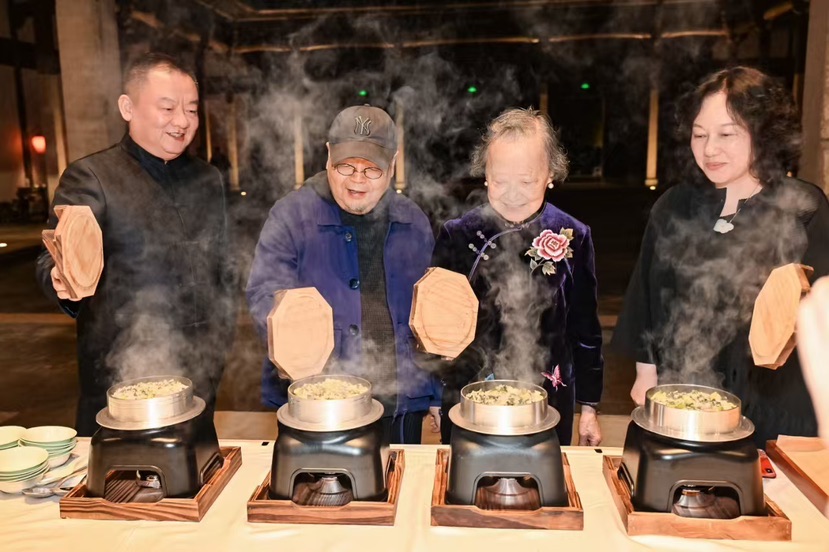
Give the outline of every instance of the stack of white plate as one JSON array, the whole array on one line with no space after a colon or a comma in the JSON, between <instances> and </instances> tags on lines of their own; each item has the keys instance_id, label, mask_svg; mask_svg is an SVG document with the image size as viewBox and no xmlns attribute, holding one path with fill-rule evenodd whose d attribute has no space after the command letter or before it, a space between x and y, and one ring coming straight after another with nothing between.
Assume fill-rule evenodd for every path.
<instances>
[{"instance_id":1,"label":"stack of white plate","mask_svg":"<svg viewBox=\"0 0 829 552\"><path fill-rule=\"evenodd\" d=\"M19 440L26 428L19 426L0 426L0 450L3 450L19 446L18 440Z\"/></svg>"},{"instance_id":2,"label":"stack of white plate","mask_svg":"<svg viewBox=\"0 0 829 552\"><path fill-rule=\"evenodd\" d=\"M38 483L49 468L49 453L42 448L23 446L0 450L0 491L7 493L19 493L34 486Z\"/></svg>"},{"instance_id":3,"label":"stack of white plate","mask_svg":"<svg viewBox=\"0 0 829 552\"><path fill-rule=\"evenodd\" d=\"M48 465L51 468L59 466L66 462L77 443L77 433L75 429L61 426L38 426L26 430L21 436L19 441L22 446L31 447L36 447L47 450L49 456Z\"/></svg>"}]
</instances>

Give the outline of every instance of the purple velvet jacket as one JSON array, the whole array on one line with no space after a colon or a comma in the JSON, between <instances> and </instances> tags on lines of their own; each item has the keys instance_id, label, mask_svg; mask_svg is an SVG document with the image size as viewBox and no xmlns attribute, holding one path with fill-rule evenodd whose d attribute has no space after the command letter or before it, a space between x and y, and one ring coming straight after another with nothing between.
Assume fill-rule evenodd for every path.
<instances>
[{"instance_id":1,"label":"purple velvet jacket","mask_svg":"<svg viewBox=\"0 0 829 552\"><path fill-rule=\"evenodd\" d=\"M472 344L443 371L442 377L447 389L444 399L444 409L458 399L457 390L467 383L492 376L498 379L519 379L544 385L548 392L550 403L560 411L562 418L558 431L563 444L569 444L575 402L598 403L601 397L603 384L602 334L597 312L597 288L594 267L594 251L589 227L547 202L538 216L514 228L505 221L488 205L473 209L460 218L445 223L437 239L432 264L466 275L480 303L476 336ZM534 240L549 229L553 235L573 231L569 246L572 255L557 261L527 254L534 246ZM547 233L537 243L548 257L563 240ZM546 371L553 379L541 376Z\"/></svg>"}]
</instances>

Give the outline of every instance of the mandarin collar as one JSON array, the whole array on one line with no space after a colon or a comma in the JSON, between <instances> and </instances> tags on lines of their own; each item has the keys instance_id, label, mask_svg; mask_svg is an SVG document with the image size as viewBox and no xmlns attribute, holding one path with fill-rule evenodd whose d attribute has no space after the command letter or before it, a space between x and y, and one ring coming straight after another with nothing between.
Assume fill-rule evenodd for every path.
<instances>
[{"instance_id":1,"label":"mandarin collar","mask_svg":"<svg viewBox=\"0 0 829 552\"><path fill-rule=\"evenodd\" d=\"M166 161L150 153L135 142L127 132L121 142L123 149L138 161L138 163L155 177L163 174L171 168L176 169L180 168L186 165L189 161L187 152L172 160Z\"/></svg>"}]
</instances>

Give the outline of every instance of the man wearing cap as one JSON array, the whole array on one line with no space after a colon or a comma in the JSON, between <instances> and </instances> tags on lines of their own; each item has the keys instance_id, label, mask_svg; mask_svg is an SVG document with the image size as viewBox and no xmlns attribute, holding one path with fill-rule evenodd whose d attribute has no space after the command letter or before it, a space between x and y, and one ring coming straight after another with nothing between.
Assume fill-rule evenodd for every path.
<instances>
[{"instance_id":1,"label":"man wearing cap","mask_svg":"<svg viewBox=\"0 0 829 552\"><path fill-rule=\"evenodd\" d=\"M247 287L247 299L260 336L267 343L267 317L274 304L275 291L314 286L333 308L335 349L324 371L347 373L367 378L373 385L372 393L384 406L383 426L391 443L420 443L423 416L430 408L439 406L441 393L435 378L415 365L413 336L408 325L413 287L429 265L434 239L427 217L411 200L390 190L397 152L395 124L384 110L369 106L354 106L339 112L328 133L326 170L309 178L300 189L275 202L259 237ZM286 402L288 381L279 378L274 367L266 357L263 369L262 400L267 407L278 407Z\"/></svg>"}]
</instances>

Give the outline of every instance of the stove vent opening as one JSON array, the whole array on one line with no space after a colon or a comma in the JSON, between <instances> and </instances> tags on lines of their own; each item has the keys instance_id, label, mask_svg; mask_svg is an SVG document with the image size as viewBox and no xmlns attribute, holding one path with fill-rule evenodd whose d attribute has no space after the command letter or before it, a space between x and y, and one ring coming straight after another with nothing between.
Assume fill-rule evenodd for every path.
<instances>
[{"instance_id":1,"label":"stove vent opening","mask_svg":"<svg viewBox=\"0 0 829 552\"><path fill-rule=\"evenodd\" d=\"M525 510L530 511L539 509L541 505L540 494L537 482L534 478L529 476L519 477L502 477L487 476L479 478L476 490L475 506L484 510Z\"/></svg>"},{"instance_id":2,"label":"stove vent opening","mask_svg":"<svg viewBox=\"0 0 829 552\"><path fill-rule=\"evenodd\" d=\"M672 512L677 515L683 517L717 519L734 519L741 515L739 495L734 488L723 486L689 486L678 488L674 494L672 502Z\"/></svg>"},{"instance_id":3,"label":"stove vent opening","mask_svg":"<svg viewBox=\"0 0 829 552\"><path fill-rule=\"evenodd\" d=\"M103 499L113 503L156 503L165 497L162 479L158 473L148 470L113 470L107 474Z\"/></svg>"},{"instance_id":4,"label":"stove vent opening","mask_svg":"<svg viewBox=\"0 0 829 552\"><path fill-rule=\"evenodd\" d=\"M296 476L291 500L296 504L302 506L343 506L353 500L353 491L351 479L346 474L323 474L301 473Z\"/></svg>"}]
</instances>

